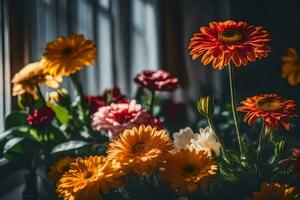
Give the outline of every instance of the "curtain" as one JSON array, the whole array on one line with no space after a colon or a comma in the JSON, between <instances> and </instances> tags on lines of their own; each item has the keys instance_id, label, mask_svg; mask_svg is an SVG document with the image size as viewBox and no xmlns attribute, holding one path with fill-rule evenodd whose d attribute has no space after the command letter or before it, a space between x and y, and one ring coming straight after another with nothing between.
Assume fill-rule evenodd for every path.
<instances>
[{"instance_id":1,"label":"curtain","mask_svg":"<svg viewBox=\"0 0 300 200\"><path fill-rule=\"evenodd\" d=\"M11 104L10 83L10 72L9 45L8 40L9 42L9 36L8 11L7 13L8 5L8 1L6 0L1 0L0 3L0 66L1 64L0 71L0 130L1 132L4 128L4 121L5 117L10 111Z\"/></svg>"},{"instance_id":2,"label":"curtain","mask_svg":"<svg viewBox=\"0 0 300 200\"><path fill-rule=\"evenodd\" d=\"M159 66L158 51L158 43L157 12L155 7L159 0L151 0L147 1L141 0L52 0L29 0L27 1L17 0L10 1L11 7L11 11L19 13L15 16L11 15L13 23L20 23L20 26L13 27L19 30L14 30L14 37L24 37L22 43L16 44L13 48L18 51L23 50L22 59L12 65L14 72L18 70L26 64L40 59L46 43L62 35L66 35L73 32L84 34L86 38L90 39L95 41L97 46L97 59L94 65L85 69L80 73L80 77L84 90L86 94L95 95L107 88L115 85L119 86L124 93L133 93L134 89L132 81L133 77L139 72L145 69L157 69ZM62 86L70 89L71 85L69 81L65 81Z\"/></svg>"},{"instance_id":3,"label":"curtain","mask_svg":"<svg viewBox=\"0 0 300 200\"><path fill-rule=\"evenodd\" d=\"M201 1L191 0L187 1L179 0L103 0L29 0L25 1L19 0L10 0L11 23L16 25L11 27L12 39L11 40L13 51L19 51L11 55L19 58L12 64L13 72L15 72L28 62L32 62L40 59L46 43L62 35L66 35L73 32L85 34L86 38L94 40L97 45L97 60L93 67L84 69L80 74L84 89L87 94L98 94L105 88L117 85L126 93L133 94L134 90L133 77L142 70L163 68L180 77L183 88L189 90L183 90L184 95L194 97L206 92L203 88L212 82L216 91L220 93L220 83L219 74L213 74L209 71L201 70L199 66L193 67L200 63L192 63L187 49L188 41L193 32L197 31L200 24L205 24L216 16L221 19L229 16L228 0L222 1L216 0L212 1L206 0ZM71 87L67 80L63 87ZM24 55L19 55L21 51Z\"/></svg>"}]
</instances>

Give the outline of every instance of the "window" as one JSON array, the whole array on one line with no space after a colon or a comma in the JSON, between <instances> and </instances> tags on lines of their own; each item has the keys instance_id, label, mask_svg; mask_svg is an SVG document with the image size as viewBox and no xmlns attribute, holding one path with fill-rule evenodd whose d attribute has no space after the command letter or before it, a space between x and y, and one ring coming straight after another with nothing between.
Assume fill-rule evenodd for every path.
<instances>
[{"instance_id":1,"label":"window","mask_svg":"<svg viewBox=\"0 0 300 200\"><path fill-rule=\"evenodd\" d=\"M1 64L0 79L0 129L3 129L5 114L10 113L12 103L11 102L11 79L13 75L26 64L40 59L46 43L62 35L66 35L73 32L84 34L86 37L95 41L97 45L97 60L93 67L84 69L81 73L80 77L85 93L93 95L98 94L106 88L115 85L119 86L124 93L133 94L135 90L132 81L133 77L139 72L145 69L155 69L160 67L160 61L158 45L158 14L155 8L158 0L78 0L74 1L70 0L32 0L28 1L14 0L0 0L0 7L1 11L0 20L0 60ZM62 86L70 90L72 86L66 79Z\"/></svg>"},{"instance_id":2,"label":"window","mask_svg":"<svg viewBox=\"0 0 300 200\"><path fill-rule=\"evenodd\" d=\"M10 78L11 78L10 74L9 43L8 13L7 0L1 0L0 3L0 66L1 64L0 71L0 130L2 131L4 128L4 121L5 115L9 113L11 109L11 95Z\"/></svg>"}]
</instances>

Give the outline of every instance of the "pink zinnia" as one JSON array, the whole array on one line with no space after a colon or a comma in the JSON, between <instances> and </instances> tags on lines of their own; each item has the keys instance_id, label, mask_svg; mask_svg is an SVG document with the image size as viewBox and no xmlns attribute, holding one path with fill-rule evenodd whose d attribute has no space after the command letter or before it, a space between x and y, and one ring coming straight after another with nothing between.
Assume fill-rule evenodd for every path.
<instances>
[{"instance_id":1,"label":"pink zinnia","mask_svg":"<svg viewBox=\"0 0 300 200\"><path fill-rule=\"evenodd\" d=\"M152 117L150 113L143 109L141 105L137 104L135 100L131 100L130 102L126 103L116 103L118 104L112 103L111 105L102 107L92 116L92 127L94 131L109 130L109 137L114 140L119 134L126 129L142 124L160 126L160 122Z\"/></svg>"},{"instance_id":2,"label":"pink zinnia","mask_svg":"<svg viewBox=\"0 0 300 200\"><path fill-rule=\"evenodd\" d=\"M144 71L138 74L134 79L136 83L150 90L165 91L173 91L178 88L179 82L178 78L171 75L169 73L162 70L157 70L159 71Z\"/></svg>"}]
</instances>

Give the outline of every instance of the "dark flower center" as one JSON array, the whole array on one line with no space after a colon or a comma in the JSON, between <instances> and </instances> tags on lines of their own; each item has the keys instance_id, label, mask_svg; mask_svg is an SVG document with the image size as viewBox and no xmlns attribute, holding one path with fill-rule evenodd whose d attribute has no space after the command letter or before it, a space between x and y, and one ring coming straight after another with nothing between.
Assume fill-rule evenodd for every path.
<instances>
[{"instance_id":1,"label":"dark flower center","mask_svg":"<svg viewBox=\"0 0 300 200\"><path fill-rule=\"evenodd\" d=\"M65 56L71 55L70 54L73 52L73 48L71 47L67 47L62 50L64 51L62 51Z\"/></svg>"},{"instance_id":2,"label":"dark flower center","mask_svg":"<svg viewBox=\"0 0 300 200\"><path fill-rule=\"evenodd\" d=\"M237 30L233 29L230 29L226 30L218 34L218 38L221 43L226 44L236 44L242 41L243 39L243 34Z\"/></svg>"},{"instance_id":3,"label":"dark flower center","mask_svg":"<svg viewBox=\"0 0 300 200\"><path fill-rule=\"evenodd\" d=\"M135 154L139 154L143 152L147 149L148 145L147 143L142 141L143 142L137 142L132 148L132 152Z\"/></svg>"},{"instance_id":4,"label":"dark flower center","mask_svg":"<svg viewBox=\"0 0 300 200\"><path fill-rule=\"evenodd\" d=\"M84 179L87 179L93 176L93 172L89 171L86 171L86 173L85 171L83 175Z\"/></svg>"},{"instance_id":5,"label":"dark flower center","mask_svg":"<svg viewBox=\"0 0 300 200\"><path fill-rule=\"evenodd\" d=\"M197 167L194 165L188 164L184 166L183 169L184 172L190 175L193 175L197 173Z\"/></svg>"},{"instance_id":6,"label":"dark flower center","mask_svg":"<svg viewBox=\"0 0 300 200\"><path fill-rule=\"evenodd\" d=\"M70 169L70 165L64 165L62 168L62 172L66 172Z\"/></svg>"},{"instance_id":7,"label":"dark flower center","mask_svg":"<svg viewBox=\"0 0 300 200\"><path fill-rule=\"evenodd\" d=\"M259 109L267 112L273 112L280 111L282 108L281 102L278 100L274 98L270 97L265 97L258 99L256 103Z\"/></svg>"}]
</instances>

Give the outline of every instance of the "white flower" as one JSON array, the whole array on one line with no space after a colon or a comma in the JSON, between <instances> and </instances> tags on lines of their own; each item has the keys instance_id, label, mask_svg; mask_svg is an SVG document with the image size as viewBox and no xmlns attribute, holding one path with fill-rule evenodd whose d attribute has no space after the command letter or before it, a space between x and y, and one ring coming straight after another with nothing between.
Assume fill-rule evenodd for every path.
<instances>
[{"instance_id":1,"label":"white flower","mask_svg":"<svg viewBox=\"0 0 300 200\"><path fill-rule=\"evenodd\" d=\"M194 133L192 129L188 127L187 127L183 129L178 130L180 131L173 134L174 142L174 148L171 152L171 153L175 153L181 150L182 149L189 149L202 150L207 151L207 152L211 157L213 151L216 156L220 156L221 145L218 141L213 130L209 127L207 127L204 129L200 128L199 133Z\"/></svg>"},{"instance_id":2,"label":"white flower","mask_svg":"<svg viewBox=\"0 0 300 200\"><path fill-rule=\"evenodd\" d=\"M213 151L216 156L219 156L221 147L221 145L218 141L215 135L213 130L209 127L204 128L206 129L200 129L200 134L195 134L195 137L191 139L191 148L193 148L197 150L203 150L207 151L209 155L213 154L210 152Z\"/></svg>"},{"instance_id":3,"label":"white flower","mask_svg":"<svg viewBox=\"0 0 300 200\"><path fill-rule=\"evenodd\" d=\"M175 147L173 151L171 151L175 153L181 149L186 149L190 148L191 144L191 140L195 138L195 134L191 128L187 127L183 129L178 130L180 131L173 134L174 141L174 145Z\"/></svg>"}]
</instances>

